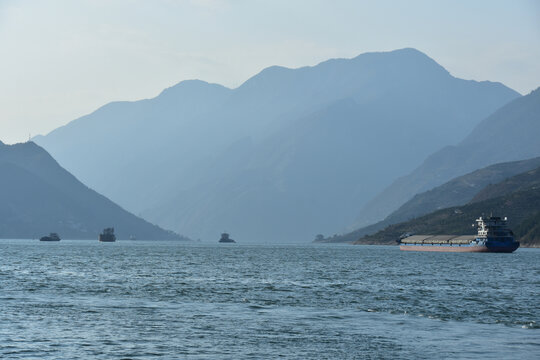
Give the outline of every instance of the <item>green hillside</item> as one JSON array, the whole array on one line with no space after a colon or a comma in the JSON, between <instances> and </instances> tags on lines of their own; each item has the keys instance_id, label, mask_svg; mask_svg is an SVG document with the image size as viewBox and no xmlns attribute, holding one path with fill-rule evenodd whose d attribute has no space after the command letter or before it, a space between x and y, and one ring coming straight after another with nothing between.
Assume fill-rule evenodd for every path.
<instances>
[{"instance_id":1,"label":"green hillside","mask_svg":"<svg viewBox=\"0 0 540 360\"><path fill-rule=\"evenodd\" d=\"M537 168L509 178L495 184L490 184L480 191L471 201L471 203L478 202L501 196L517 191L536 189L540 188L540 168Z\"/></svg>"},{"instance_id":2,"label":"green hillside","mask_svg":"<svg viewBox=\"0 0 540 360\"><path fill-rule=\"evenodd\" d=\"M364 236L373 234L391 225L396 224L428 214L441 209L464 205L470 202L476 202L503 195L519 189L523 190L532 186L540 186L540 171L534 170L540 166L540 156L532 159L501 163L489 166L456 178L431 190L418 194L382 221L356 230L348 233L324 239L317 242L341 243L354 241ZM524 175L516 177L519 173Z\"/></svg>"},{"instance_id":3,"label":"green hillside","mask_svg":"<svg viewBox=\"0 0 540 360\"><path fill-rule=\"evenodd\" d=\"M477 229L473 226L475 219L482 215L489 215L504 216L508 217L510 227L514 230L517 239L521 241L523 246L540 246L540 228L539 224L540 214L540 189L531 189L529 190L515 192L504 196L462 206L445 209L405 222L393 225L372 235L365 236L354 242L354 244L394 244L401 234L409 232L420 234L451 234L460 235L475 234Z\"/></svg>"},{"instance_id":4,"label":"green hillside","mask_svg":"<svg viewBox=\"0 0 540 360\"><path fill-rule=\"evenodd\" d=\"M515 229L515 233L518 234L519 241L521 242L522 246L539 247L540 245L539 238L540 240L540 212L535 213L521 222L519 226Z\"/></svg>"},{"instance_id":5,"label":"green hillside","mask_svg":"<svg viewBox=\"0 0 540 360\"><path fill-rule=\"evenodd\" d=\"M371 235L364 236L354 242L356 244L394 244L396 239L402 234L408 232L420 234L475 234L474 220L482 215L506 216L509 220L509 225L513 229L517 239L521 241L522 246L540 246L540 168L536 169L510 178L497 184L486 187L467 205L444 209L404 222L388 226L383 230Z\"/></svg>"}]
</instances>

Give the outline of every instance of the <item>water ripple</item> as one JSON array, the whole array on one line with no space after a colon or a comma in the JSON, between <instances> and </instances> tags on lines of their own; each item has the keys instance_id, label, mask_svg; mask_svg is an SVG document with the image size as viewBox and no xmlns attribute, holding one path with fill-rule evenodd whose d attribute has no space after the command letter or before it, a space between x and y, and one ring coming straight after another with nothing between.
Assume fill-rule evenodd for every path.
<instances>
[{"instance_id":1,"label":"water ripple","mask_svg":"<svg viewBox=\"0 0 540 360\"><path fill-rule=\"evenodd\" d=\"M92 242L63 241L58 244L39 244L35 241L0 241L0 358L80 359L211 358L393 358L416 359L447 358L540 358L540 306L537 300L540 292L540 250L521 249L513 254L464 254L399 252L396 247L356 246L250 246L189 245L166 242L120 242L106 246Z\"/></svg>"}]
</instances>

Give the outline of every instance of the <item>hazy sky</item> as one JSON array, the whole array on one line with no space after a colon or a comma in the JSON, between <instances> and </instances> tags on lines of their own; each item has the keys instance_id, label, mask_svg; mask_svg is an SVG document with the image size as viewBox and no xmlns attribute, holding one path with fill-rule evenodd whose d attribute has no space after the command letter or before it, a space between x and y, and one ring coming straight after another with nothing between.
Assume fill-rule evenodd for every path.
<instances>
[{"instance_id":1,"label":"hazy sky","mask_svg":"<svg viewBox=\"0 0 540 360\"><path fill-rule=\"evenodd\" d=\"M332 57L353 57L366 51L383 51L406 47L414 47L426 53L456 76L467 79L499 81L524 94L540 86L540 1L529 0L401 1L237 0L0 0L0 140L9 143L27 140L29 134L44 134L111 101L154 97L163 89L183 80L196 78L235 87L267 66L278 65L293 67L312 65Z\"/></svg>"}]
</instances>

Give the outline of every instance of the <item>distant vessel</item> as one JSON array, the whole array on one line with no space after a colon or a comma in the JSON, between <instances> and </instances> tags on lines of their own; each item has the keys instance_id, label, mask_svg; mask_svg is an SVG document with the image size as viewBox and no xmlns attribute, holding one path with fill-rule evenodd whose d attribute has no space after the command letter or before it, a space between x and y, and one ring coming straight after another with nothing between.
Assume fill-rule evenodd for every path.
<instances>
[{"instance_id":1,"label":"distant vessel","mask_svg":"<svg viewBox=\"0 0 540 360\"><path fill-rule=\"evenodd\" d=\"M400 245L400 250L425 251L454 252L499 252L510 253L516 250L520 246L519 242L514 239L513 233L508 227L507 222L507 218L495 217L490 217L486 219L480 218L476 220L478 233L475 235L466 235L462 236L450 235L413 235L408 233L403 235L397 241Z\"/></svg>"},{"instance_id":2,"label":"distant vessel","mask_svg":"<svg viewBox=\"0 0 540 360\"><path fill-rule=\"evenodd\" d=\"M44 236L40 238L40 241L59 241L61 240L58 234L56 233L50 233L48 236Z\"/></svg>"},{"instance_id":3,"label":"distant vessel","mask_svg":"<svg viewBox=\"0 0 540 360\"><path fill-rule=\"evenodd\" d=\"M99 241L102 242L114 242L116 241L116 237L114 233L114 228L110 227L112 228L106 228L102 231L104 232L99 235Z\"/></svg>"},{"instance_id":4,"label":"distant vessel","mask_svg":"<svg viewBox=\"0 0 540 360\"><path fill-rule=\"evenodd\" d=\"M235 243L235 240L234 240L230 238L228 233L222 233L219 242L222 243Z\"/></svg>"}]
</instances>

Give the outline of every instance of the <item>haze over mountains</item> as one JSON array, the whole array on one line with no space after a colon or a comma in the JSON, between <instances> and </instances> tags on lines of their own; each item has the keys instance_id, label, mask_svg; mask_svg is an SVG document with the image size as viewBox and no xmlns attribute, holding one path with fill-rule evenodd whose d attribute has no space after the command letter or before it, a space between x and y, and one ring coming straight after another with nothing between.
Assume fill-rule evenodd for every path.
<instances>
[{"instance_id":1,"label":"haze over mountains","mask_svg":"<svg viewBox=\"0 0 540 360\"><path fill-rule=\"evenodd\" d=\"M114 226L119 239L128 239L131 235L140 239L157 240L184 239L178 235L155 226L129 213L81 183L64 169L42 148L31 142L8 146L0 142L0 238L38 238L52 232L58 232L63 239L97 239L98 234L106 227Z\"/></svg>"},{"instance_id":2,"label":"haze over mountains","mask_svg":"<svg viewBox=\"0 0 540 360\"><path fill-rule=\"evenodd\" d=\"M415 49L403 49L392 52L363 54L353 59L333 59L315 66L296 69L273 67L264 70L234 90L200 81L186 81L164 91L154 99L131 102L111 103L42 137L36 137L35 141L44 147L65 167L84 182L128 209L154 222L195 238L216 239L225 229L241 241L309 241L318 233L333 233L351 224L361 207L398 177L407 174L428 156L444 146L458 143L483 119L508 102L520 95L499 83L467 81L455 78L429 57Z\"/></svg>"},{"instance_id":3,"label":"haze over mountains","mask_svg":"<svg viewBox=\"0 0 540 360\"><path fill-rule=\"evenodd\" d=\"M447 146L427 158L421 165L408 175L400 178L364 206L358 217L357 227L370 224L385 217L415 195L430 189L460 175L497 163L527 159L540 156L540 142L537 137L540 132L540 88L529 94L514 100L501 108L478 124L472 132L465 139L455 146Z\"/></svg>"}]
</instances>

